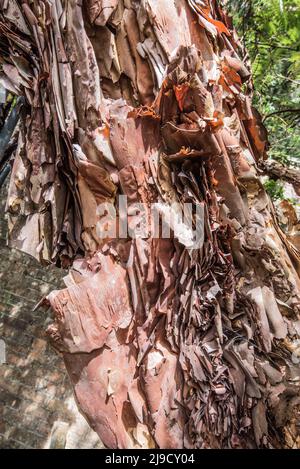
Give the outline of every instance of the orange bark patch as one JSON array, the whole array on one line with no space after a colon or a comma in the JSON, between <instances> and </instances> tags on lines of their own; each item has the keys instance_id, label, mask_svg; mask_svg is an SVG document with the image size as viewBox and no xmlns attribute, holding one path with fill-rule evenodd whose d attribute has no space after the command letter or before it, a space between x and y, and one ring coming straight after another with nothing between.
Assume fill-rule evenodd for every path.
<instances>
[{"instance_id":1,"label":"orange bark patch","mask_svg":"<svg viewBox=\"0 0 300 469\"><path fill-rule=\"evenodd\" d=\"M102 130L103 135L107 138L109 138L110 134L110 129L108 125L105 125L105 126Z\"/></svg>"},{"instance_id":2,"label":"orange bark patch","mask_svg":"<svg viewBox=\"0 0 300 469\"><path fill-rule=\"evenodd\" d=\"M221 85L225 91L228 91L226 92L231 93L231 91L225 78L224 74L222 73L219 79L219 85Z\"/></svg>"},{"instance_id":3,"label":"orange bark patch","mask_svg":"<svg viewBox=\"0 0 300 469\"><path fill-rule=\"evenodd\" d=\"M202 11L202 15L206 18L205 19L214 25L217 29L219 33L224 33L228 36L231 36L231 34L225 25L221 22L213 19L203 12Z\"/></svg>"},{"instance_id":4,"label":"orange bark patch","mask_svg":"<svg viewBox=\"0 0 300 469\"><path fill-rule=\"evenodd\" d=\"M178 85L173 87L176 99L178 103L180 110L183 111L184 106L184 102L187 92L189 88L189 84L187 83L182 84L184 85Z\"/></svg>"},{"instance_id":5,"label":"orange bark patch","mask_svg":"<svg viewBox=\"0 0 300 469\"><path fill-rule=\"evenodd\" d=\"M242 85L241 77L240 76L235 70L224 63L222 65L222 70L227 79L230 84L236 84L240 86Z\"/></svg>"},{"instance_id":6,"label":"orange bark patch","mask_svg":"<svg viewBox=\"0 0 300 469\"><path fill-rule=\"evenodd\" d=\"M152 107L146 106L142 106L138 108L133 110L128 113L128 117L134 117L132 118L143 117L151 117L158 120L160 119L160 115L156 113L154 109Z\"/></svg>"},{"instance_id":7,"label":"orange bark patch","mask_svg":"<svg viewBox=\"0 0 300 469\"><path fill-rule=\"evenodd\" d=\"M215 26L220 34L223 33L230 37L231 35L230 31L227 28L222 22L211 18L210 13L210 9L209 7L203 8L197 7L198 10L201 15L209 22Z\"/></svg>"},{"instance_id":8,"label":"orange bark patch","mask_svg":"<svg viewBox=\"0 0 300 469\"><path fill-rule=\"evenodd\" d=\"M223 113L221 113L217 111L215 111L213 116L213 120L209 121L208 120L208 125L210 125L214 130L218 129L224 125L223 117L224 117Z\"/></svg>"},{"instance_id":9,"label":"orange bark patch","mask_svg":"<svg viewBox=\"0 0 300 469\"><path fill-rule=\"evenodd\" d=\"M181 147L179 154L182 155L188 155L190 153L191 149L187 147L183 147L185 146Z\"/></svg>"}]
</instances>

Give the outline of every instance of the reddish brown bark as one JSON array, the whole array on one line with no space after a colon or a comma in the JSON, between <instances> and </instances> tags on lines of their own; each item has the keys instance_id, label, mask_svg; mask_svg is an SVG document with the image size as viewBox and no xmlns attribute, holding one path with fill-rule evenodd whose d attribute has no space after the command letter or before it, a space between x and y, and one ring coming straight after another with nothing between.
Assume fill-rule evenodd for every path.
<instances>
[{"instance_id":1,"label":"reddish brown bark","mask_svg":"<svg viewBox=\"0 0 300 469\"><path fill-rule=\"evenodd\" d=\"M48 299L54 310L55 320L48 332L55 347L62 352L81 410L107 447L227 448L282 447L299 443L295 425L299 403L299 268L299 252L279 228L274 211L257 174L256 163L266 157L267 137L257 112L251 107L251 73L239 58L239 44L228 18L214 0L152 0L134 1L92 0L83 2L54 0L48 1L2 2L0 28L4 85L16 94L24 94L28 103L28 114L19 135L19 145L14 164L7 207L10 221L10 244L41 260L72 268L66 279L66 290L52 292ZM104 227L96 207L103 202L116 203L117 194L126 194L130 203L144 202L148 218L151 203L190 203L201 208L204 237L198 249L190 249L186 238L155 239L148 234L144 239L99 238L97 228ZM140 216L129 212L128 221L135 224Z\"/></svg>"}]
</instances>

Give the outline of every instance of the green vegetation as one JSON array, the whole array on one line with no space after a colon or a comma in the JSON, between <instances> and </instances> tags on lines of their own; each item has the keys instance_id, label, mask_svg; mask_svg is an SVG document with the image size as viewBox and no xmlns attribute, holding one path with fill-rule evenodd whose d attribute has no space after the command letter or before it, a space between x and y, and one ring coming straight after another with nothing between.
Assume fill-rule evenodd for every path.
<instances>
[{"instance_id":1,"label":"green vegetation","mask_svg":"<svg viewBox=\"0 0 300 469\"><path fill-rule=\"evenodd\" d=\"M245 47L249 53L253 71L255 92L254 97L254 103L264 117L264 122L268 130L271 147L269 153L270 157L278 160L286 164L300 165L300 0L228 0L225 5L233 17L234 23Z\"/></svg>"},{"instance_id":2,"label":"green vegetation","mask_svg":"<svg viewBox=\"0 0 300 469\"><path fill-rule=\"evenodd\" d=\"M278 181L273 180L275 179L268 179L264 184L264 186L266 190L272 199L275 200L279 199L282 200L284 199L284 189L283 184Z\"/></svg>"}]
</instances>

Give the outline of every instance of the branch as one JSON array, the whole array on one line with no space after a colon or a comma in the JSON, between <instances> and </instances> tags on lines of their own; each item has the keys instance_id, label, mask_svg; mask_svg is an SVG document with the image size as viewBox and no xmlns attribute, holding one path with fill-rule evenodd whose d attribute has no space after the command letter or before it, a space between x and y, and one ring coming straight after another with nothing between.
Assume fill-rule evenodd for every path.
<instances>
[{"instance_id":1,"label":"branch","mask_svg":"<svg viewBox=\"0 0 300 469\"><path fill-rule=\"evenodd\" d=\"M285 80L287 80L298 85L300 85L300 81L291 79L290 77L279 74L277 76Z\"/></svg>"},{"instance_id":2,"label":"branch","mask_svg":"<svg viewBox=\"0 0 300 469\"><path fill-rule=\"evenodd\" d=\"M277 115L284 113L299 113L300 115L300 109L291 109L292 108L288 109L275 111L267 115L263 118L263 122L267 119L272 116Z\"/></svg>"}]
</instances>

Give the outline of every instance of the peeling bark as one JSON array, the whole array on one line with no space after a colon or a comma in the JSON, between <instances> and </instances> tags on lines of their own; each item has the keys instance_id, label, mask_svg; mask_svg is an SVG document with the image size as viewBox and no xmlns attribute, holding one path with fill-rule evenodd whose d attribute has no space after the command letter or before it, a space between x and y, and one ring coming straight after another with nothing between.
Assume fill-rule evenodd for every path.
<instances>
[{"instance_id":1,"label":"peeling bark","mask_svg":"<svg viewBox=\"0 0 300 469\"><path fill-rule=\"evenodd\" d=\"M51 292L47 301L52 305L56 319L47 332L54 346L63 354L80 408L105 445L111 448L149 447L170 448L267 448L299 445L296 423L299 406L299 319L300 253L278 225L273 207L257 174L257 163L266 158L267 136L258 113L251 105L251 73L239 57L240 45L228 17L215 0L165 0L13 1L0 1L1 81L10 92L27 97L28 113L21 126L7 204L11 245L32 255L42 262L71 267L64 290ZM188 203L202 211L203 238L198 249L190 249L187 237L156 238L99 238L97 229L105 227L96 207L103 202L116 203L118 193L127 196L130 203L143 202L148 218L152 204ZM138 224L139 214L128 213L128 224Z\"/></svg>"}]
</instances>

